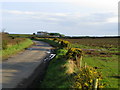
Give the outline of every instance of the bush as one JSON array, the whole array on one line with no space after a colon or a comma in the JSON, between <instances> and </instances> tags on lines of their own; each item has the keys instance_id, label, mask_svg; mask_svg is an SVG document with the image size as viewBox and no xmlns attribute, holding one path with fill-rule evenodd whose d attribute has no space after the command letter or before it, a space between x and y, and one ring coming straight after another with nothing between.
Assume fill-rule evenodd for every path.
<instances>
[{"instance_id":1,"label":"bush","mask_svg":"<svg viewBox=\"0 0 120 90\"><path fill-rule=\"evenodd\" d=\"M77 60L78 57L79 59L83 54L82 55L82 50L78 48L70 48L67 53L66 55L68 59ZM77 57L77 58L76 58L76 57Z\"/></svg>"},{"instance_id":2,"label":"bush","mask_svg":"<svg viewBox=\"0 0 120 90\"><path fill-rule=\"evenodd\" d=\"M61 46L66 48L69 47L70 43L68 41L62 40L61 42Z\"/></svg>"},{"instance_id":3,"label":"bush","mask_svg":"<svg viewBox=\"0 0 120 90\"><path fill-rule=\"evenodd\" d=\"M74 83L73 88L81 88L82 90L86 89L84 90L89 90L87 89L92 90L93 86L93 81L96 79L101 80L102 78L101 73L98 72L93 68L89 66L85 67L87 68L83 67L79 70L79 71L74 77ZM100 88L105 87L99 83L98 84L98 88Z\"/></svg>"},{"instance_id":4,"label":"bush","mask_svg":"<svg viewBox=\"0 0 120 90\"><path fill-rule=\"evenodd\" d=\"M62 46L60 47L66 48L70 46L70 42L68 41L63 40L58 38L55 38L52 40L60 44Z\"/></svg>"},{"instance_id":5,"label":"bush","mask_svg":"<svg viewBox=\"0 0 120 90\"><path fill-rule=\"evenodd\" d=\"M67 59L70 59L74 61L74 64L78 67L76 68L80 68L82 63L81 60L82 62L82 57L83 53L82 55L82 50L78 48L70 48L66 54Z\"/></svg>"}]
</instances>

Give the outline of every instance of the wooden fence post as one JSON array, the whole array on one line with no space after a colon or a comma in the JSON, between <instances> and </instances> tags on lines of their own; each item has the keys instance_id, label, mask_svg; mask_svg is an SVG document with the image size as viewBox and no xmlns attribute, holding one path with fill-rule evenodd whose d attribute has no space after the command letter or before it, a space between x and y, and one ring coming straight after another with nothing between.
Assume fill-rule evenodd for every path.
<instances>
[{"instance_id":1,"label":"wooden fence post","mask_svg":"<svg viewBox=\"0 0 120 90\"><path fill-rule=\"evenodd\" d=\"M85 61L85 67L86 69L86 65L87 65Z\"/></svg>"},{"instance_id":2,"label":"wooden fence post","mask_svg":"<svg viewBox=\"0 0 120 90\"><path fill-rule=\"evenodd\" d=\"M77 54L75 58L76 58L76 64L78 68L81 68L82 66L82 55L79 59L77 56Z\"/></svg>"},{"instance_id":3,"label":"wooden fence post","mask_svg":"<svg viewBox=\"0 0 120 90\"><path fill-rule=\"evenodd\" d=\"M79 61L77 55L76 55L75 59L76 57L76 62L77 68L81 67L79 65Z\"/></svg>"},{"instance_id":4,"label":"wooden fence post","mask_svg":"<svg viewBox=\"0 0 120 90\"><path fill-rule=\"evenodd\" d=\"M82 55L80 58L80 69L82 66Z\"/></svg>"},{"instance_id":5,"label":"wooden fence post","mask_svg":"<svg viewBox=\"0 0 120 90\"><path fill-rule=\"evenodd\" d=\"M97 90L98 83L98 79L94 79L93 82L93 90Z\"/></svg>"}]
</instances>

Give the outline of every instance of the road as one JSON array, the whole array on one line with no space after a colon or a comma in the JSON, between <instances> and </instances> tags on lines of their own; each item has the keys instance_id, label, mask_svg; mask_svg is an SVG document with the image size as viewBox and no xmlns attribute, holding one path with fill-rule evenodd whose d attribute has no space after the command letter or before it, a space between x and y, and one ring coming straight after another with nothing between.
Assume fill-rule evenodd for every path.
<instances>
[{"instance_id":1,"label":"road","mask_svg":"<svg viewBox=\"0 0 120 90\"><path fill-rule=\"evenodd\" d=\"M50 50L52 47L46 43L45 43L41 41L33 41L37 44L35 45L34 45L26 50L22 52L20 52L20 53L9 58L6 61L2 62L2 88L16 88L18 86L22 85L22 82L29 81L29 80L32 74L33 76L36 69L43 61L43 59L49 54L46 52L50 51Z\"/></svg>"}]
</instances>

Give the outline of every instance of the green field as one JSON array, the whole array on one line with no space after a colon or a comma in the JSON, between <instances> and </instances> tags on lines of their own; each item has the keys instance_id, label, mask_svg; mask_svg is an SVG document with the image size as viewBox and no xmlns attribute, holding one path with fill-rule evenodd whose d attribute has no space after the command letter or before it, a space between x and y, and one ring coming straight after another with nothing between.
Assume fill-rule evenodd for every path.
<instances>
[{"instance_id":1,"label":"green field","mask_svg":"<svg viewBox=\"0 0 120 90\"><path fill-rule=\"evenodd\" d=\"M118 63L117 59L119 59L115 56L109 57L111 58L105 57L99 57L91 56L85 55L87 56L84 56L83 60L89 65L94 67L98 67L98 69L97 70L101 72L102 72L103 78L102 82L105 82L106 84L106 88L118 88L118 82L119 78L118 71Z\"/></svg>"},{"instance_id":2,"label":"green field","mask_svg":"<svg viewBox=\"0 0 120 90\"><path fill-rule=\"evenodd\" d=\"M72 43L72 47L75 47L83 49L84 54L83 61L87 63L85 64L92 66L92 67L96 67L98 68L97 70L101 72L102 72L103 78L102 82L106 83L106 88L118 88L119 85L118 82L120 78L120 72L118 68L118 57L120 53L119 54L118 47L119 49L118 42L118 38L98 38L94 39L91 38L87 39L64 39L70 41Z\"/></svg>"}]
</instances>

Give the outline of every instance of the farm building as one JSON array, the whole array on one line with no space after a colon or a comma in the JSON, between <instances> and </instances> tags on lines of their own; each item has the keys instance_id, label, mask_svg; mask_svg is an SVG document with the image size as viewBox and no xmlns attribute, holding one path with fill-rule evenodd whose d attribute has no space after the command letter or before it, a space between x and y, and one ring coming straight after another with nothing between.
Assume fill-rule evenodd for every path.
<instances>
[{"instance_id":1,"label":"farm building","mask_svg":"<svg viewBox=\"0 0 120 90\"><path fill-rule=\"evenodd\" d=\"M37 32L37 35L42 35L40 36L48 35L48 33L46 32L41 31Z\"/></svg>"}]
</instances>

